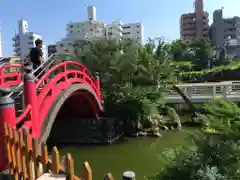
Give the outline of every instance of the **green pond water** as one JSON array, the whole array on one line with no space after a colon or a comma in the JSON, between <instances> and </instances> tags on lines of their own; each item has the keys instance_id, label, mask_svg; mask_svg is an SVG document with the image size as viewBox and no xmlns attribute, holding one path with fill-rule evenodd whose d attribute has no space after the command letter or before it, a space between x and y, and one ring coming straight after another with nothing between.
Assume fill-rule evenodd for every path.
<instances>
[{"instance_id":1,"label":"green pond water","mask_svg":"<svg viewBox=\"0 0 240 180\"><path fill-rule=\"evenodd\" d=\"M123 171L130 170L136 172L136 180L142 180L146 179L145 177L154 175L158 172L161 167L164 167L165 162L161 154L162 152L166 151L171 148L182 146L186 146L190 145L191 141L189 137L189 133L193 133L196 129L184 129L180 132L174 132L172 131L164 132L162 138L136 138L132 139L119 143L111 145L99 146L89 146L61 147L60 149L61 155L65 154L69 152L71 153L74 160L75 165L75 169L76 175L79 175L83 161L88 161L92 169L93 173L93 180L102 179L109 172L111 172L116 180L121 179Z\"/></svg>"}]
</instances>

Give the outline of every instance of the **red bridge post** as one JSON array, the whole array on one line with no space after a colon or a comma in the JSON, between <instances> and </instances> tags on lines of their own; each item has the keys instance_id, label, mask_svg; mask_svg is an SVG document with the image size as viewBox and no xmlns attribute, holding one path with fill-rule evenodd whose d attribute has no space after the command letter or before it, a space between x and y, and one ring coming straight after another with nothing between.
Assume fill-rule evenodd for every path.
<instances>
[{"instance_id":1,"label":"red bridge post","mask_svg":"<svg viewBox=\"0 0 240 180\"><path fill-rule=\"evenodd\" d=\"M26 73L24 76L24 96L25 108L27 105L31 105L32 111L32 115L31 119L32 123L32 136L37 138L40 132L40 128L38 126L39 113L37 97L37 92L35 80L35 76L32 74L32 70L30 69L25 69Z\"/></svg>"},{"instance_id":2,"label":"red bridge post","mask_svg":"<svg viewBox=\"0 0 240 180\"><path fill-rule=\"evenodd\" d=\"M0 94L0 171L5 170L7 167L8 163L7 154L4 137L4 122L12 126L15 126L16 122L16 117L15 112L16 112L15 108L14 101L11 97L8 97L8 95L11 91L11 89L7 89L4 88L0 89L1 96Z\"/></svg>"}]
</instances>

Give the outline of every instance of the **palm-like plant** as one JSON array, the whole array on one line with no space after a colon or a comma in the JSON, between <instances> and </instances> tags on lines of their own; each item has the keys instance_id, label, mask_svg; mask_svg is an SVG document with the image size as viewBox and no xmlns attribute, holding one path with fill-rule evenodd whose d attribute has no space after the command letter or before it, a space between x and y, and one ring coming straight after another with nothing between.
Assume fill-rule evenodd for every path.
<instances>
[{"instance_id":1,"label":"palm-like plant","mask_svg":"<svg viewBox=\"0 0 240 180\"><path fill-rule=\"evenodd\" d=\"M125 106L128 107L128 112L131 108L131 112L117 113L120 114L131 114L135 111L135 120L140 118L138 116L148 116L159 112L159 107L163 107L165 103L164 99L164 95L167 91L167 88L172 86L165 86L165 83L172 84L174 80L175 71L173 71L173 67L168 59L168 57L163 48L164 47L162 43L148 44L144 46L131 41L122 41L120 42L103 40L101 41L95 41L84 47L80 50L76 51L76 55L81 62L92 72L99 72L101 82L101 86L104 90L106 103L111 103L111 105L106 104L106 107L110 107L112 112L118 109L126 110ZM127 118L133 118L133 114L132 116Z\"/></svg>"}]
</instances>

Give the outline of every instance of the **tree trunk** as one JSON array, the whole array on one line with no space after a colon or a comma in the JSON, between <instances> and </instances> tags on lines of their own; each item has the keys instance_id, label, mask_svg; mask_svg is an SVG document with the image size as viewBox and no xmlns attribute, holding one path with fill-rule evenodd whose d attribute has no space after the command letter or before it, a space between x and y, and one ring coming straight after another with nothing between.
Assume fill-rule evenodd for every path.
<instances>
[{"instance_id":1,"label":"tree trunk","mask_svg":"<svg viewBox=\"0 0 240 180\"><path fill-rule=\"evenodd\" d=\"M192 118L197 116L196 109L192 102L191 103L191 99L190 101L189 99L180 89L180 88L175 85L173 85L173 89L179 94L188 105L192 114Z\"/></svg>"}]
</instances>

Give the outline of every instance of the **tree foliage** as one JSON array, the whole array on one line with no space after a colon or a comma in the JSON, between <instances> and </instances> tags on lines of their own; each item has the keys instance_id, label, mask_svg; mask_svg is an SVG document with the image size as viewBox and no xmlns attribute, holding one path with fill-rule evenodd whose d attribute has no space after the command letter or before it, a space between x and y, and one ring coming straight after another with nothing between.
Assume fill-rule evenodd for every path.
<instances>
[{"instance_id":1,"label":"tree foliage","mask_svg":"<svg viewBox=\"0 0 240 180\"><path fill-rule=\"evenodd\" d=\"M184 61L188 61L192 63L194 66L190 69L188 70L200 71L202 70L211 68L215 66L224 65L228 64L230 62L228 58L226 57L224 49L218 58L213 52L210 41L206 40L177 40L165 45L166 46L167 46L169 56L175 61L179 61L180 62Z\"/></svg>"},{"instance_id":2,"label":"tree foliage","mask_svg":"<svg viewBox=\"0 0 240 180\"><path fill-rule=\"evenodd\" d=\"M156 114L161 112L161 108L165 105L164 97L171 87L171 84L176 83L176 67L168 58L162 42L158 41L151 41L144 46L132 41L123 41L119 42L108 40L102 40L98 41L94 41L84 47L77 49L75 53L79 60L93 73L98 73L100 78L101 85L105 98L105 108L107 117L116 115L120 118L131 121L136 121L150 115Z\"/></svg>"},{"instance_id":3,"label":"tree foliage","mask_svg":"<svg viewBox=\"0 0 240 180\"><path fill-rule=\"evenodd\" d=\"M222 100L219 100L213 103L205 105L206 114L200 117L206 122L207 129L212 129L216 130L213 133L209 131L205 130L198 135L193 138L195 143L195 145L187 150L185 148L174 150L169 150L170 153L163 155L168 160L168 164L167 168L162 169L158 176L154 177L154 179L165 180L178 180L180 176L182 179L189 180L196 179L203 180L207 179L208 180L233 180L240 179L239 166L240 168L240 147L239 149L240 144L239 140L240 136L240 117L239 119L240 108L236 104Z\"/></svg>"}]
</instances>

